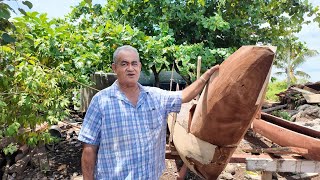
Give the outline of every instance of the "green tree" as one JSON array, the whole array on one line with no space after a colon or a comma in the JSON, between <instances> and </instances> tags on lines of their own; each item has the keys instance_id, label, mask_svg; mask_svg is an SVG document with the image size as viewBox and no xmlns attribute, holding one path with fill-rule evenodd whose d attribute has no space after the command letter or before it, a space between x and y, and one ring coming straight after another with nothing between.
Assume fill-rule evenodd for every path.
<instances>
[{"instance_id":1,"label":"green tree","mask_svg":"<svg viewBox=\"0 0 320 180\"><path fill-rule=\"evenodd\" d=\"M65 81L62 75L61 69L50 64L41 63L46 56L46 52L42 54L37 45L44 41L50 43L50 33L52 36L51 25L44 15L37 17L31 13L27 13L22 9L18 9L24 16L15 20L10 20L11 14L9 10L13 11L11 7L1 1L0 4L0 21L2 25L0 30L1 34L0 59L0 139L5 138L14 137L16 142L26 143L29 145L35 145L52 141L52 139L46 131L37 130L37 126L44 123L53 124L62 119L68 114L69 99L67 98L64 89L60 87ZM16 145L10 144L2 151L6 153L12 153ZM30 8L32 4L26 0L21 2ZM53 61L52 64L58 64Z\"/></svg>"},{"instance_id":2,"label":"green tree","mask_svg":"<svg viewBox=\"0 0 320 180\"><path fill-rule=\"evenodd\" d=\"M195 78L195 66L194 62L196 62L197 56L201 56L205 63L203 63L203 68L204 68L222 61L222 60L235 49L229 48L221 48L217 51L208 49L203 42L191 44L185 43L181 44L177 44L172 30L165 21L155 25L153 28L156 31L152 32L146 31L144 27L138 27L126 20L126 18L139 18L130 16L126 17L120 14L126 12L131 1L111 1L110 4L98 9L94 6L91 6L83 2L74 8L72 13L68 16L72 22L76 22L81 19L81 24L85 18L88 23L82 25L87 29L92 27L99 21L100 26L104 26L105 22L108 21L116 22L120 24L128 24L132 27L137 27L140 31L145 33L145 40L138 43L131 41L127 41L132 45L137 46L140 53L143 65L143 69L147 72L151 69L155 76L155 80L156 84L159 83L159 74L163 69L170 70L173 64L177 71L180 71L189 84ZM159 3L169 3L162 1L152 1L155 5L149 3L150 7L158 8ZM158 21L158 17L156 13L151 17ZM148 25L148 23L143 22L143 18L136 21ZM181 52L191 53L193 54L188 54L180 55ZM190 51L190 47L194 47L194 51ZM141 9L140 7L136 7L135 11ZM190 62L186 62L187 58Z\"/></svg>"},{"instance_id":3,"label":"green tree","mask_svg":"<svg viewBox=\"0 0 320 180\"><path fill-rule=\"evenodd\" d=\"M278 47L278 52L283 53L288 45L281 42L283 37L286 37L301 30L302 25L310 22L305 20L306 15L310 16L317 15L319 7L314 7L306 0L298 0L294 1L288 0L279 1L275 0L266 1L262 0L255 0L245 1L239 0L231 1L221 0L217 1L207 0L193 0L163 1L149 0L145 1L131 0L116 0L114 1L108 1L106 5L101 9L102 15L120 23L129 24L146 33L146 35L163 37L165 31L166 33L174 38L174 43L182 49L201 43L206 47L213 51L219 48L226 54L230 54L236 49L243 45L251 45L261 41L264 44L271 44ZM179 66L179 64L187 64L178 61L185 61L185 59L175 59L174 57L179 55L168 56L167 52L161 57L166 56L160 65L162 67L171 67L173 62L178 62L176 67L182 70L180 72L194 72L189 66ZM212 60L216 63L220 62L226 57L213 55L217 58ZM194 64L195 60L190 58L186 58L190 60L190 64ZM320 22L318 16L315 16L314 21ZM151 64L160 63L148 59ZM203 52L199 51L196 54L203 56ZM185 76L194 75L191 73L185 74ZM203 63L205 68L209 64ZM151 66L152 69L158 69Z\"/></svg>"},{"instance_id":4,"label":"green tree","mask_svg":"<svg viewBox=\"0 0 320 180\"><path fill-rule=\"evenodd\" d=\"M312 57L317 55L319 53L315 50L309 50L305 43L299 42L298 42L296 37L292 36L284 40L288 46L287 47L287 48L283 50L281 54L278 55L277 61L275 64L277 68L281 70L281 71L275 73L278 75L285 75L286 79L286 82L288 87L293 84L297 83L298 78L304 79L306 80L310 78L310 75L303 71L297 69L304 63L305 63L308 57Z\"/></svg>"},{"instance_id":5,"label":"green tree","mask_svg":"<svg viewBox=\"0 0 320 180\"><path fill-rule=\"evenodd\" d=\"M305 15L311 16L317 13L319 7L314 7L306 0L298 0L294 1L288 0L279 1L275 0L266 1L262 0L252 0L248 1L236 0L231 1L223 0L214 1L212 0L191 0L163 1L149 0L145 1L131 0L116 0L114 1L108 1L106 5L103 9L104 14L119 21L121 23L128 23L135 27L137 27L148 35L156 35L160 34L163 26L167 25L172 32L177 44L188 43L186 44L204 43L206 47L213 48L238 47L249 44L256 44L257 41L268 43L272 43L281 37L293 32L299 32L303 25L310 22L303 19ZM288 27L292 28L290 32L287 31ZM319 22L317 17L314 20Z\"/></svg>"}]
</instances>

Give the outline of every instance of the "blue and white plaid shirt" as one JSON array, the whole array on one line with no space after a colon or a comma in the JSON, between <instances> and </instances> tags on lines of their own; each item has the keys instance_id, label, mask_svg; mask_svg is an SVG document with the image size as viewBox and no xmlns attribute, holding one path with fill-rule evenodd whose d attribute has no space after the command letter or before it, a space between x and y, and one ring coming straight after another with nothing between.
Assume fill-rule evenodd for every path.
<instances>
[{"instance_id":1,"label":"blue and white plaid shirt","mask_svg":"<svg viewBox=\"0 0 320 180\"><path fill-rule=\"evenodd\" d=\"M118 88L117 80L113 85L101 91L94 96L91 102L85 117L78 139L83 142L89 144L98 145L99 147L95 172L95 179L159 179L165 167L165 146L167 118L169 112L179 112L181 107L182 99L181 91L167 91L153 87L144 87L139 84L140 90L139 98L136 106L133 106L123 93Z\"/></svg>"}]
</instances>

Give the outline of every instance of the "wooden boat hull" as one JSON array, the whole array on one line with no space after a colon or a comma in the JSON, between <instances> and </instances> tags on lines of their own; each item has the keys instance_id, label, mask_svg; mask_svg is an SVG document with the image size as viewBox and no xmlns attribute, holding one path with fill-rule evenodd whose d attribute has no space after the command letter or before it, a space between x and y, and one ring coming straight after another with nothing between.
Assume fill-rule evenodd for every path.
<instances>
[{"instance_id":1,"label":"wooden boat hull","mask_svg":"<svg viewBox=\"0 0 320 180\"><path fill-rule=\"evenodd\" d=\"M178 115L178 123L175 124L173 140L176 148L184 162L189 168L197 174L207 179L216 179L224 169L248 128L260 106L267 83L275 53L275 48L252 46L243 46L220 65L219 73L215 73L202 93L196 107L191 108L191 111L182 117L184 122L181 123Z\"/></svg>"}]
</instances>

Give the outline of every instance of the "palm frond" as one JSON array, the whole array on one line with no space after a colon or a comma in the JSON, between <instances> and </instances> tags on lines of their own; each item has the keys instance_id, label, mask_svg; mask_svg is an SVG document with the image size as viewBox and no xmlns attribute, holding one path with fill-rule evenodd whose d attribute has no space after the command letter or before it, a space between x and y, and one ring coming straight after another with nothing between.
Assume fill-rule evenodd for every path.
<instances>
[{"instance_id":1,"label":"palm frond","mask_svg":"<svg viewBox=\"0 0 320 180\"><path fill-rule=\"evenodd\" d=\"M279 71L280 72L276 72L273 74L278 75L282 75L287 73L283 72Z\"/></svg>"},{"instance_id":2,"label":"palm frond","mask_svg":"<svg viewBox=\"0 0 320 180\"><path fill-rule=\"evenodd\" d=\"M297 71L296 70L295 75L303 78L307 78L307 79L311 78L311 76L305 72L301 71Z\"/></svg>"},{"instance_id":3,"label":"palm frond","mask_svg":"<svg viewBox=\"0 0 320 180\"><path fill-rule=\"evenodd\" d=\"M305 56L309 57L313 57L319 54L320 53L316 50L308 50L305 54Z\"/></svg>"}]
</instances>

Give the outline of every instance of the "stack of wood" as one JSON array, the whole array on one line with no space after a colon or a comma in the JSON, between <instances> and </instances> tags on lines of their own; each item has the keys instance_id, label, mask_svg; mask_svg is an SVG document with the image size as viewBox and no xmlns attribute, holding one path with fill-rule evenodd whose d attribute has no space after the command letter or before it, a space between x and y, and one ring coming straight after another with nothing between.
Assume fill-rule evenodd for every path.
<instances>
[{"instance_id":1,"label":"stack of wood","mask_svg":"<svg viewBox=\"0 0 320 180\"><path fill-rule=\"evenodd\" d=\"M12 177L18 176L22 174L26 168L28 164L30 164L34 167L38 168L43 172L49 171L49 163L45 146L40 146L32 148L31 148L26 145L21 145L18 150L17 152L12 155L8 156L0 155L1 171L2 176L1 177L3 180L8 179L8 174Z\"/></svg>"},{"instance_id":2,"label":"stack of wood","mask_svg":"<svg viewBox=\"0 0 320 180\"><path fill-rule=\"evenodd\" d=\"M47 157L46 149L44 145L40 145L36 147L30 147L24 144L20 144L15 138L11 137L4 137L0 139L0 152L10 144L15 144L19 147L17 151L11 155L4 155L4 153L0 154L0 172L1 176L0 176L3 180L8 179L8 175L10 174L15 176L21 174L26 168L29 163L34 167L39 167L41 171L45 172L49 170L49 163ZM48 123L44 123L36 126L36 127L33 131L37 132L41 132L45 131L48 127ZM19 130L19 134L23 134L32 131L28 128L26 129L22 128Z\"/></svg>"},{"instance_id":3,"label":"stack of wood","mask_svg":"<svg viewBox=\"0 0 320 180\"><path fill-rule=\"evenodd\" d=\"M319 82L313 83L308 83L303 85L299 84L300 85L294 85L290 87L285 91L275 95L279 96L280 104L287 104L287 108L292 110L301 105L305 104L309 104L320 103L320 80Z\"/></svg>"}]
</instances>

